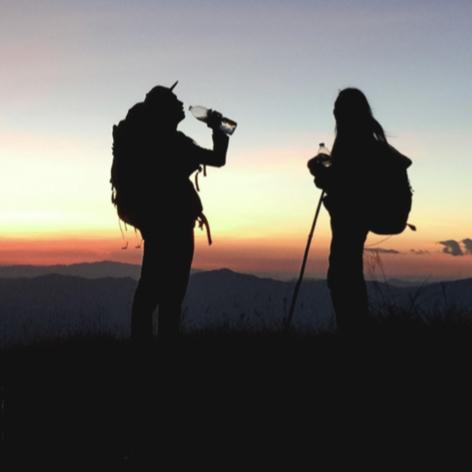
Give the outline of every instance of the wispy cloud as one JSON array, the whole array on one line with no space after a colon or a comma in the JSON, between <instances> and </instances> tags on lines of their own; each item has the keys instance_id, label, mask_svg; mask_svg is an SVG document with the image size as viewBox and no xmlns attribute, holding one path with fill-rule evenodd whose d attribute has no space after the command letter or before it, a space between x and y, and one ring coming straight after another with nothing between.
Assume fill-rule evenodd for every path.
<instances>
[{"instance_id":1,"label":"wispy cloud","mask_svg":"<svg viewBox=\"0 0 472 472\"><path fill-rule=\"evenodd\" d=\"M421 256L425 255L429 255L430 253L429 251L420 249L412 249L409 251L415 255Z\"/></svg>"},{"instance_id":2,"label":"wispy cloud","mask_svg":"<svg viewBox=\"0 0 472 472\"><path fill-rule=\"evenodd\" d=\"M443 246L443 253L448 254L454 256L462 256L465 254L464 253L459 242L455 240L444 240L446 241L442 241L438 242Z\"/></svg>"},{"instance_id":3,"label":"wispy cloud","mask_svg":"<svg viewBox=\"0 0 472 472\"><path fill-rule=\"evenodd\" d=\"M465 238L467 239L462 240L463 247L466 254L472 255L472 239L468 238Z\"/></svg>"},{"instance_id":4,"label":"wispy cloud","mask_svg":"<svg viewBox=\"0 0 472 472\"><path fill-rule=\"evenodd\" d=\"M400 254L400 251L394 250L395 249L377 248L366 248L365 251L369 252L387 254Z\"/></svg>"}]
</instances>

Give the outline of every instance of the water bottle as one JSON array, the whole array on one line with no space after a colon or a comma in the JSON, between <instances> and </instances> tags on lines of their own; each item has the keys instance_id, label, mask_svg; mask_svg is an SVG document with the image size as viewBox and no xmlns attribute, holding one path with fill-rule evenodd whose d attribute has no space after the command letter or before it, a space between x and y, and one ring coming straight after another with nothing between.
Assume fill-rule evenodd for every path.
<instances>
[{"instance_id":1,"label":"water bottle","mask_svg":"<svg viewBox=\"0 0 472 472\"><path fill-rule=\"evenodd\" d=\"M332 163L331 161L329 148L327 148L324 142L319 143L318 155L317 153L317 158L324 167L330 167Z\"/></svg>"},{"instance_id":2,"label":"water bottle","mask_svg":"<svg viewBox=\"0 0 472 472\"><path fill-rule=\"evenodd\" d=\"M189 110L193 115L194 117L203 122L207 123L212 113L218 113L213 110L202 106L190 106ZM228 118L222 116L219 126L219 129L228 135L232 135L237 126L236 122Z\"/></svg>"}]
</instances>

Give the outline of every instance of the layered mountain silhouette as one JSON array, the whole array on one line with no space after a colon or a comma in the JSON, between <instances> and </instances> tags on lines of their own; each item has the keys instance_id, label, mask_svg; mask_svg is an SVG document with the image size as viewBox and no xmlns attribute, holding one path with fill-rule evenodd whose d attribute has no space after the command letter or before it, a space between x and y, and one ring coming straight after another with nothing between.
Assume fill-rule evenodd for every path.
<instances>
[{"instance_id":1,"label":"layered mountain silhouette","mask_svg":"<svg viewBox=\"0 0 472 472\"><path fill-rule=\"evenodd\" d=\"M129 337L129 321L131 301L137 282L133 275L137 266L122 264L98 263L72 266L58 266L61 270L82 273L80 277L69 275L53 274L36 277L12 277L14 270L9 270L10 278L0 278L0 343L2 347L78 335L110 335L122 338ZM183 310L183 331L187 333L203 331L210 332L261 332L268 333L281 330L290 304L294 283L253 276L224 269L215 271L197 272L192 275ZM379 313L391 311L393 307L425 317L448 317L451 313L469 315L472 302L472 279L466 279L419 286L399 286L375 282L368 282L369 294L373 305ZM334 321L329 293L324 280L308 280L302 285L294 321L295 330L305 333L334 330ZM131 274L126 276L100 277L108 268L112 274L122 273ZM52 266L41 270L53 271ZM17 273L25 270L23 266Z\"/></svg>"},{"instance_id":2,"label":"layered mountain silhouette","mask_svg":"<svg viewBox=\"0 0 472 472\"><path fill-rule=\"evenodd\" d=\"M122 263L110 261L99 261L101 262L84 263L65 265L48 265L44 266L20 265L0 266L0 278L8 278L25 277L29 278L53 274L74 276L94 279L105 277L130 277L135 279L139 279L140 269L140 265Z\"/></svg>"},{"instance_id":3,"label":"layered mountain silhouette","mask_svg":"<svg viewBox=\"0 0 472 472\"><path fill-rule=\"evenodd\" d=\"M67 265L47 265L43 266L29 265L0 265L0 278L16 278L20 277L31 278L46 275L64 275L81 277L91 279L110 277L130 277L137 280L140 275L141 266L139 265L109 261L105 261L73 264ZM198 273L199 269L192 269L192 273Z\"/></svg>"}]
</instances>

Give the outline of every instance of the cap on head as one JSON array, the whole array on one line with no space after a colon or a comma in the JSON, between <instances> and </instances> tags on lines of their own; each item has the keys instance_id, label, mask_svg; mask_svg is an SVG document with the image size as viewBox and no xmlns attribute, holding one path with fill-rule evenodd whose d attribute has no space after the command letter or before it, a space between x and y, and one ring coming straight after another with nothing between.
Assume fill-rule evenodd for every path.
<instances>
[{"instance_id":1,"label":"cap on head","mask_svg":"<svg viewBox=\"0 0 472 472\"><path fill-rule=\"evenodd\" d=\"M150 102L159 102L167 100L171 97L174 97L173 90L178 83L177 80L170 88L159 85L154 87L146 94L145 98L145 102L149 103Z\"/></svg>"}]
</instances>

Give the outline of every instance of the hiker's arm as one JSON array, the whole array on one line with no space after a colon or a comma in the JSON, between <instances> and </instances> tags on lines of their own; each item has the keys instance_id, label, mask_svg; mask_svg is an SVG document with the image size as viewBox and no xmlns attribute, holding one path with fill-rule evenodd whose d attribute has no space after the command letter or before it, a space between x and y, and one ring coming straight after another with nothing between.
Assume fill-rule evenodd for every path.
<instances>
[{"instance_id":1,"label":"hiker's arm","mask_svg":"<svg viewBox=\"0 0 472 472\"><path fill-rule=\"evenodd\" d=\"M199 164L208 165L217 167L221 167L225 165L226 161L226 156L228 147L229 139L227 135L223 132L217 128L213 128L213 150L211 150L200 148L198 155L198 160Z\"/></svg>"},{"instance_id":2,"label":"hiker's arm","mask_svg":"<svg viewBox=\"0 0 472 472\"><path fill-rule=\"evenodd\" d=\"M229 137L225 133L218 129L213 129L212 137L213 141L213 163L208 164L220 167L226 164L226 157L229 141Z\"/></svg>"},{"instance_id":3,"label":"hiker's arm","mask_svg":"<svg viewBox=\"0 0 472 472\"><path fill-rule=\"evenodd\" d=\"M217 167L222 167L226 162L226 156L229 138L221 131L213 131L213 150L208 149L201 147L194 143L192 151L193 161L197 167L200 165L207 165Z\"/></svg>"},{"instance_id":4,"label":"hiker's arm","mask_svg":"<svg viewBox=\"0 0 472 472\"><path fill-rule=\"evenodd\" d=\"M226 162L226 156L229 140L229 138L220 128L222 117L221 113L217 112L212 112L207 122L207 126L212 130L213 150L208 155L204 156L205 161L202 161L201 164L214 166L217 167L222 167Z\"/></svg>"}]
</instances>

